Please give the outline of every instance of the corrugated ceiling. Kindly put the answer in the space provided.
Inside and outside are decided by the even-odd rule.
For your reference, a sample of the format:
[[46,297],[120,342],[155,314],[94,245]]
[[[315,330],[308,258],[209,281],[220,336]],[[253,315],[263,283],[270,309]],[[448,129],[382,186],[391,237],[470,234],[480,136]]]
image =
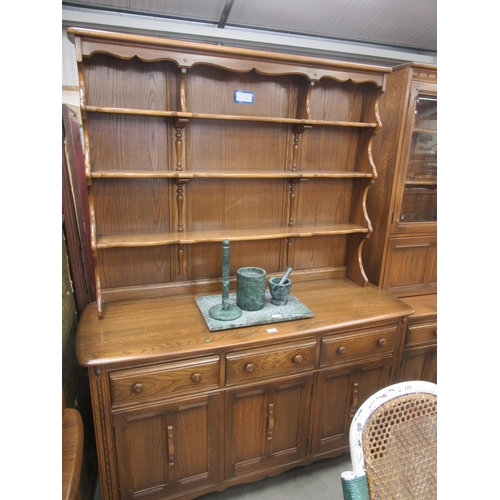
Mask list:
[[290,0],[84,0],[82,1],[62,1],[63,5],[131,14],[136,14],[195,22],[226,29],[230,27],[235,27],[296,35],[312,36],[324,39],[374,44],[382,46],[403,48],[437,54],[437,0],[310,0],[306,1]]

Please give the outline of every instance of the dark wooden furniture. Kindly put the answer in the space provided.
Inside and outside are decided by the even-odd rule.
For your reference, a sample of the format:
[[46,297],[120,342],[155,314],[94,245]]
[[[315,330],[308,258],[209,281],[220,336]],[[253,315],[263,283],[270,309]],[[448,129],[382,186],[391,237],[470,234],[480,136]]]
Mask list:
[[413,63],[394,68],[387,80],[387,88],[380,101],[380,113],[384,126],[374,141],[374,154],[378,159],[378,177],[366,200],[373,226],[373,232],[363,248],[363,261],[367,277],[373,283],[403,299],[417,311],[409,319],[402,370],[400,374],[401,380],[426,380],[436,383],[437,379],[437,135],[437,67]]
[[146,498],[193,498],[202,493],[275,474],[295,466],[347,452],[349,424],[358,406],[373,393],[394,381],[407,315],[414,311],[403,302],[372,285],[361,287],[344,278],[297,282],[294,294],[314,311],[315,318],[209,333],[192,295],[107,303],[105,318],[98,320],[95,302],[84,311],[78,335],[78,359],[89,369],[103,496],[108,499],[127,499],[142,495]]
[[[78,29],[67,30],[75,43],[78,61],[97,300],[85,308],[79,324],[76,349],[79,362],[89,370],[103,499],[190,498],[348,451],[348,428],[355,411],[368,396],[396,379],[411,306],[367,282],[361,257],[363,245],[373,231],[366,207],[366,195],[378,175],[372,153],[373,140],[382,127],[377,106],[391,69],[297,56]],[[195,302],[195,296],[221,293],[221,247],[223,239],[231,240],[231,289],[235,289],[234,277],[239,266],[264,267],[268,277],[282,275],[288,267],[294,268],[292,293],[314,312],[314,318],[210,332]]]
[[394,69],[388,77],[387,88],[380,101],[380,111],[384,126],[374,142],[374,152],[380,159],[377,181],[368,195],[367,204],[374,230],[364,249],[364,263],[366,274],[371,282],[400,297],[437,293],[437,67],[428,65],[410,64]]
[[404,350],[398,375],[398,381],[422,380],[437,383],[437,294],[429,294],[405,298],[405,302],[409,304],[416,312],[408,318],[404,344]]

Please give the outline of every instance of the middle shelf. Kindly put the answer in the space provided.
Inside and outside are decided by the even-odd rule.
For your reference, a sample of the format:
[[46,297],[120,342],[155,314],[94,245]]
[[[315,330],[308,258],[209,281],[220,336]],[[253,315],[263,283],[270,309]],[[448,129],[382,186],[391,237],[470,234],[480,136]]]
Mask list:
[[97,240],[97,249],[124,247],[138,247],[179,244],[190,244],[212,242],[221,242],[226,239],[233,241],[248,241],[302,237],[344,235],[356,233],[369,233],[368,228],[349,223],[325,225],[292,226],[261,229],[258,233],[254,230],[235,230],[197,231],[151,234],[141,234],[112,236],[102,235]]
[[194,170],[190,171],[143,171],[139,170],[125,171],[114,170],[112,171],[93,171],[90,177],[99,179],[112,178],[138,178],[136,179],[157,178],[186,179],[201,178],[268,179],[273,179],[286,178],[290,179],[329,178],[333,179],[352,178],[374,178],[373,173],[329,171],[298,171],[294,172],[290,171],[272,171],[258,172],[254,170],[240,171],[198,171]]

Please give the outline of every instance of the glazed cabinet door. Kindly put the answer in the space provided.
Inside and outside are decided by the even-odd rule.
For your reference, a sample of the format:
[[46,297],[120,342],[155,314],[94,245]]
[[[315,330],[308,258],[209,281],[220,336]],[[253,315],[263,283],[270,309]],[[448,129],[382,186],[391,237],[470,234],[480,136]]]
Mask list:
[[219,395],[207,395],[189,399],[114,413],[114,431],[121,500],[139,498],[158,499],[217,483],[219,479],[218,459],[219,455]]
[[235,389],[226,393],[226,437],[225,441],[226,467],[226,478],[236,477],[299,460],[306,455],[307,435],[313,374],[307,375],[275,383]]
[[422,232],[435,231],[437,220],[437,95],[435,83],[417,81],[412,84],[409,99],[409,111],[407,117],[402,156],[402,164],[400,169],[397,201],[394,220],[397,232]]
[[336,368],[323,371],[318,374],[318,385],[315,398],[315,414],[313,428],[311,453],[316,456],[338,450],[348,451],[349,443],[349,430],[352,418],[359,407],[364,401],[378,390],[390,384],[391,366],[392,358],[386,358],[376,361],[362,364],[355,366],[351,365],[343,368]]

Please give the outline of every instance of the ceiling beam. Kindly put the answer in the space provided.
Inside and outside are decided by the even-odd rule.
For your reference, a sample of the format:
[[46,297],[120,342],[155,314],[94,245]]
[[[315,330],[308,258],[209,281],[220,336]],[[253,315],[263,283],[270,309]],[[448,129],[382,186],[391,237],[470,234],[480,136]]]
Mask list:
[[226,25],[228,19],[232,8],[233,6],[234,0],[226,0],[226,1],[221,17],[217,26],[217,28],[222,29],[224,29]]

